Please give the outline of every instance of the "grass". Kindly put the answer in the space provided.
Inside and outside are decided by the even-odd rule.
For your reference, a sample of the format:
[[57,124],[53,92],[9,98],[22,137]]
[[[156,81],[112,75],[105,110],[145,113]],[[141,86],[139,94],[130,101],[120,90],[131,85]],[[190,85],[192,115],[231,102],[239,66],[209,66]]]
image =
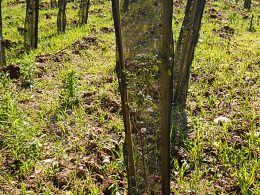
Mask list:
[[[103,32],[101,27],[113,27],[110,1],[99,0],[92,3],[90,9],[89,24],[79,27],[74,24],[78,17],[72,2],[67,5],[68,28],[65,34],[56,34],[56,16],[46,20],[46,14],[57,13],[57,9],[43,9],[40,13],[39,48],[26,54],[16,55],[22,48],[23,38],[16,29],[23,26],[25,10],[24,4],[8,4],[15,1],[3,2],[3,27],[5,39],[9,39],[16,43],[7,52],[8,64],[20,64],[22,76],[17,80],[12,80],[1,72],[0,94],[0,193],[7,194],[77,194],[126,193],[126,175],[122,152],[122,144],[124,139],[123,126],[120,116],[120,99],[114,66],[115,62],[115,41],[113,32]],[[259,194],[260,185],[259,180],[260,175],[259,100],[259,22],[257,1],[253,1],[253,10],[247,11],[242,9],[242,1],[210,1],[206,6],[203,22],[192,70],[188,100],[187,113],[189,130],[178,146],[178,157],[173,160],[172,181],[172,191],[177,194]],[[175,6],[174,33],[176,41],[183,15],[183,5]],[[221,33],[228,34],[228,32],[219,30],[225,26],[234,29],[234,35],[220,37]],[[254,26],[255,32],[249,31],[251,14],[255,15]],[[211,18],[209,10],[213,8],[219,13],[217,19]],[[214,119],[220,116],[226,117],[228,122],[215,123]],[[38,55],[52,54],[41,62],[36,60]],[[93,37],[86,41],[85,37]],[[60,103],[65,101],[65,107]],[[52,59],[58,56],[58,60]]]

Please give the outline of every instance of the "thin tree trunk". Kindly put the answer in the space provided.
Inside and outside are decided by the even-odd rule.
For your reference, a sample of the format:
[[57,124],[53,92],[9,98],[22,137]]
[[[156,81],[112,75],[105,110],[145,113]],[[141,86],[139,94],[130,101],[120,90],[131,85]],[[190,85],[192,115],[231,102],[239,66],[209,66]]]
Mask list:
[[1,67],[6,66],[5,53],[5,48],[3,46],[3,40],[2,25],[2,0],[0,0],[0,65]]
[[32,48],[37,48],[38,42],[38,25],[39,7],[39,0],[27,0],[26,3],[26,9],[25,26],[24,45],[26,50],[28,50]]
[[35,21],[34,36],[35,36],[34,39],[35,39],[34,46],[32,47],[37,48],[38,44],[38,28],[39,14],[39,0],[35,0]]
[[251,0],[244,0],[244,9],[250,9],[251,7]]
[[58,5],[59,9],[57,19],[57,27],[58,33],[63,32],[65,32],[66,26],[66,10],[67,0],[58,0]]
[[90,0],[81,0],[80,9],[80,24],[87,24],[88,20],[89,9],[90,5]]
[[205,5],[205,0],[188,0],[186,7],[184,20],[183,21],[182,28],[178,40],[178,44],[176,49],[175,62],[175,72],[177,75],[175,82],[177,82],[175,95],[174,100],[175,105],[180,106],[184,108],[186,105],[186,101],[188,89],[188,85],[190,72],[190,68],[194,57],[194,53],[196,45],[198,40],[201,23],[202,18]]
[[120,14],[119,9],[119,0],[112,0],[112,6],[114,22],[115,32],[116,36],[117,54],[117,72],[118,78],[121,97],[121,100],[123,116],[125,132],[125,138],[126,158],[127,169],[128,179],[128,194],[134,194],[135,190],[136,183],[135,180],[135,168],[133,155],[132,138],[132,132],[130,118],[130,113],[128,104],[128,100],[126,83],[125,66],[123,52],[122,40],[121,33]]
[[162,26],[162,52],[163,56],[161,70],[161,128],[161,161],[162,183],[162,195],[170,195],[170,140],[171,120],[171,116],[173,91],[172,87],[173,79],[172,77],[173,73],[173,45],[172,26],[173,0],[164,0],[163,3]]

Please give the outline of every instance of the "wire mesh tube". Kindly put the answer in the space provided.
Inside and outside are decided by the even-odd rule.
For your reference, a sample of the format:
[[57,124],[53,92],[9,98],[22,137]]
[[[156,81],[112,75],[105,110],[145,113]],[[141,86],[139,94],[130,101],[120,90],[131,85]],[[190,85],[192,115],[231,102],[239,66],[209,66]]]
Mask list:
[[162,1],[156,0],[142,0],[138,1],[120,0],[120,9],[122,29],[122,42],[124,58],[125,71],[127,83],[128,101],[132,131],[133,155],[135,170],[135,179],[136,183],[135,190],[135,194],[156,194],[161,191],[160,146],[160,73],[161,57],[160,53],[161,43],[161,27]]

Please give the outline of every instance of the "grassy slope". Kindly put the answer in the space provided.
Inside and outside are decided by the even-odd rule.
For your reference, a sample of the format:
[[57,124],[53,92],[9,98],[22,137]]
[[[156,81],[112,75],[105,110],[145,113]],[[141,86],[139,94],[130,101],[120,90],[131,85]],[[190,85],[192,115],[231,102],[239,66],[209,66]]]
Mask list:
[[[114,71],[114,33],[103,33],[100,28],[113,26],[110,10],[110,1],[100,0],[91,5],[90,20],[88,26],[76,27],[72,22],[77,19],[76,10],[72,8],[72,4],[68,4],[68,32],[60,35],[56,34],[55,15],[50,19],[46,19],[45,13],[57,13],[56,9],[42,10],[40,16],[40,41],[38,49],[27,54],[18,56],[16,51],[23,46],[18,42],[23,40],[17,30],[18,26],[23,26],[24,10],[24,4],[9,5],[5,1],[3,6],[4,32],[4,37],[18,43],[8,51],[8,63],[19,63],[23,76],[18,80],[10,80],[3,76],[0,87],[1,96],[0,113],[1,120],[0,125],[0,193],[14,194],[20,192],[26,194],[30,192],[47,194],[71,192],[75,194],[82,194],[86,193],[99,194],[105,190],[125,192],[125,173],[122,155],[123,128],[118,109],[119,101],[118,89]],[[259,159],[260,155],[259,146],[259,96],[259,47],[259,21],[255,20],[254,25],[257,32],[248,32],[250,19],[242,19],[246,15],[251,16],[251,13],[243,10],[241,4],[236,5],[235,1],[226,2],[222,1],[210,1],[207,5],[202,26],[201,34],[193,66],[188,102],[189,135],[180,147],[180,158],[183,163],[174,162],[173,181],[173,191],[184,194],[208,192],[212,194],[216,192],[226,193],[259,193]],[[80,103],[72,109],[60,107],[60,96],[62,92],[62,81],[71,68],[77,71],[74,80],[77,84],[77,91]],[[235,30],[235,34],[230,40],[220,37],[218,32],[212,32],[228,25]],[[51,59],[42,63],[35,63],[36,56],[49,53],[61,56],[59,62],[55,62]],[[61,52],[61,50],[86,36],[96,36],[94,43],[79,42]],[[222,125],[213,122],[217,116],[226,116],[230,121]],[[214,19],[210,18],[208,10],[212,8],[220,12],[220,18]],[[180,26],[183,14],[176,11],[176,27]],[[251,12],[258,18],[259,9],[254,8]],[[22,83],[31,83],[31,87],[23,88]],[[80,49],[83,44],[89,45],[85,50]],[[174,28],[175,38],[178,33],[178,28]],[[179,11],[184,8],[178,7]]]

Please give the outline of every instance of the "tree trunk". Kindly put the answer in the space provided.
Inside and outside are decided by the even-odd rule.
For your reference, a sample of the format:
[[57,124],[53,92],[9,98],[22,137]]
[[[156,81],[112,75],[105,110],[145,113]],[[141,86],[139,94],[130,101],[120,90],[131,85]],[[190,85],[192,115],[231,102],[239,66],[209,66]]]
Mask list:
[[251,0],[244,0],[244,9],[250,9],[251,7]]
[[90,5],[90,0],[81,0],[80,9],[80,24],[87,24],[88,20],[89,9]]
[[160,98],[161,106],[161,127],[160,125],[161,133],[161,161],[162,183],[162,194],[166,195],[170,195],[170,139],[171,121],[171,117],[173,90],[173,77],[172,79],[173,71],[173,45],[172,26],[173,0],[164,0],[163,3],[162,26],[162,51],[163,59],[162,57],[161,76],[161,100]]
[[67,0],[58,0],[58,5],[59,9],[57,19],[57,27],[58,33],[65,32],[66,26],[66,10]]
[[3,40],[2,25],[2,0],[0,0],[0,65],[1,67],[6,66],[5,53],[5,49],[3,45]]
[[122,43],[120,18],[119,5],[119,0],[112,0],[112,5],[114,24],[116,37],[117,55],[117,62],[116,60],[117,66],[117,74],[118,78],[121,97],[121,101],[123,116],[125,132],[125,147],[126,151],[125,158],[127,166],[128,184],[128,194],[134,194],[135,192],[135,188],[136,184],[135,179],[135,168],[133,155],[132,140],[132,132],[130,118],[130,113],[128,105],[128,100],[126,83],[125,66],[124,60]]
[[32,48],[37,48],[38,42],[38,26],[39,8],[39,0],[27,0],[26,3],[26,9],[25,26],[24,45],[26,50],[28,50]]
[[38,25],[39,21],[38,23],[39,19],[39,0],[35,0],[35,21],[34,36],[34,40],[35,38],[34,46],[32,47],[37,48],[38,44]]
[[182,28],[178,40],[178,44],[176,49],[175,60],[174,71],[176,76],[174,79],[176,89],[174,99],[174,103],[176,106],[180,106],[184,108],[186,105],[186,101],[188,89],[189,76],[190,72],[190,68],[194,57],[194,53],[196,45],[198,40],[201,23],[202,18],[205,5],[205,0],[188,0],[186,7],[184,20],[183,21]]

